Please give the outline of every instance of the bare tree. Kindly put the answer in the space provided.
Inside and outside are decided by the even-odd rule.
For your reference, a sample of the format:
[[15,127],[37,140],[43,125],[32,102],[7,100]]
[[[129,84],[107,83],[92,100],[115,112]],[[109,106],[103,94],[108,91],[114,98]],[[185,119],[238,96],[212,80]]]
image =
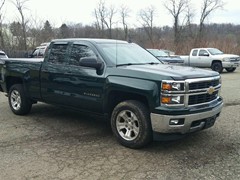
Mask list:
[[126,21],[126,20],[129,16],[130,10],[127,6],[123,5],[122,5],[120,9],[121,20],[122,22],[124,33],[124,39],[127,40],[128,40],[129,36],[128,31],[128,25]]
[[224,8],[222,7],[226,4],[221,0],[203,0],[203,1],[201,9],[201,13],[200,22],[199,28],[198,41],[202,39],[203,35],[204,27],[204,23],[207,17],[215,11],[219,9]]
[[180,23],[180,17],[185,11],[189,5],[189,0],[168,0],[166,1],[165,1],[164,5],[169,12],[173,17],[174,21],[174,26],[173,24],[174,30],[174,41],[176,45],[180,42],[180,41],[182,26],[179,25],[184,23]]
[[192,20],[195,15],[193,11],[194,11],[190,5],[187,5],[186,9],[185,13],[186,11],[186,14],[184,20],[186,19],[186,25],[188,26],[192,24]]
[[43,28],[43,24],[44,24],[42,19],[41,19],[36,15],[32,14],[30,18],[28,25],[27,23],[28,29],[28,36],[31,37],[32,37],[28,43],[28,48],[33,48],[35,47],[44,41],[44,36],[42,34]]
[[104,33],[104,29],[105,29],[104,25],[104,21],[106,18],[106,11],[105,2],[101,0],[100,0],[97,7],[94,9],[94,13],[96,20],[96,24],[95,22],[96,27],[100,32],[101,30],[101,34],[103,37]]
[[0,3],[0,44],[1,42],[0,47],[2,48],[6,47],[5,46],[3,32],[3,26],[2,28],[3,23],[2,25],[3,17],[2,10],[5,3],[5,0],[1,0]]
[[27,22],[26,20],[23,12],[26,7],[25,5],[27,1],[30,1],[28,0],[12,0],[13,5],[14,4],[18,11],[21,17],[21,22],[23,37],[23,42],[24,50],[27,50],[27,32],[26,28],[27,26]]
[[188,37],[192,39],[194,39],[195,34],[193,32],[192,26],[193,26],[192,22],[195,15],[194,12],[195,10],[189,5],[191,4],[188,4],[186,10],[186,14],[185,18],[186,20],[185,27],[187,28],[185,28],[187,32]]
[[98,5],[97,8],[94,9],[94,14],[96,19],[96,23],[95,24],[97,28],[97,29],[101,30],[102,36],[104,36],[104,30],[106,29],[108,30],[108,34],[107,36],[108,38],[112,38],[112,27],[115,22],[113,20],[114,15],[118,12],[117,11],[114,6],[111,5],[109,8],[106,7],[105,2],[106,1],[100,0]]
[[154,18],[156,14],[156,9],[152,6],[149,7],[145,9],[141,9],[139,13],[140,20],[143,27],[152,45],[153,46],[154,46],[153,29],[154,24],[153,26],[153,24]]
[[116,8],[112,5],[111,5],[107,13],[107,18],[104,22],[107,27],[109,32],[108,35],[109,38],[112,38],[112,27],[115,22],[114,23],[113,18],[114,16],[117,12]]

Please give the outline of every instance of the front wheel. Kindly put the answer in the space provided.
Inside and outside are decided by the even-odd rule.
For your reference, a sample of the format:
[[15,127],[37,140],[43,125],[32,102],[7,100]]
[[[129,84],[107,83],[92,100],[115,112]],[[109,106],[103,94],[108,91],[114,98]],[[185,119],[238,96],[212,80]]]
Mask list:
[[150,120],[150,114],[146,106],[142,103],[138,101],[133,100],[129,100],[120,103],[114,108],[111,119],[111,124],[112,130],[115,136],[120,143],[125,146],[131,148],[140,148],[147,144],[151,142],[152,138],[152,130]]
[[231,68],[225,68],[227,72],[233,72],[237,69],[233,67]]
[[211,67],[212,70],[217,72],[220,73],[224,70],[223,69],[221,62],[214,62]]
[[31,109],[32,105],[31,101],[30,100],[26,95],[24,91],[23,86],[20,84],[16,84],[12,86],[9,91],[8,98],[9,104],[11,109],[14,114],[19,115],[24,115],[29,113]]

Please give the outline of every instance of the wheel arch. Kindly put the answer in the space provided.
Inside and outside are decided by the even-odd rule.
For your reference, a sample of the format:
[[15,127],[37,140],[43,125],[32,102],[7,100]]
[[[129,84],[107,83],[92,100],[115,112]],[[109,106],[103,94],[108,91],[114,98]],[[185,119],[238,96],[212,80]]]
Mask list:
[[107,101],[105,107],[105,111],[110,115],[111,115],[113,110],[115,106],[121,102],[128,100],[136,100],[142,102],[149,110],[150,108],[150,106],[148,98],[145,96],[144,95],[131,92],[126,92],[119,90],[111,90],[113,91],[109,92]]
[[136,100],[141,102],[146,105],[146,106],[150,111],[155,107],[160,104],[160,94],[158,84],[154,81],[147,80],[143,79],[128,77],[111,76],[107,78],[107,82],[105,91],[103,107],[103,110],[108,116],[111,115],[112,111],[117,104],[123,101],[130,100]]
[[7,93],[8,93],[12,85],[13,86],[15,84],[23,84],[23,82],[22,78],[18,77],[17,77],[10,76],[6,77],[6,89]]
[[211,67],[212,70],[217,72],[220,73],[223,71],[223,66],[222,61],[218,60],[213,60]]
[[214,63],[218,62],[222,64],[222,61],[220,60],[212,60],[211,67]]

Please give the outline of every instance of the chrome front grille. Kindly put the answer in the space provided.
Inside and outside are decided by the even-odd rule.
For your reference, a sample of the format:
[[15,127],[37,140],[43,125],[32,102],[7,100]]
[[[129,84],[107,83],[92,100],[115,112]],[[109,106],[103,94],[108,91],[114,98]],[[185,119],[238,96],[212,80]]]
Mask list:
[[240,61],[240,58],[236,58],[238,57],[234,58],[230,58],[230,62],[236,62]]
[[191,95],[189,96],[188,105],[193,105],[205,103],[210,102],[218,98],[218,91],[215,91],[214,93],[210,95],[211,94],[207,94]]
[[206,104],[215,100],[218,99],[219,96],[218,95],[221,88],[221,83],[220,76],[216,77],[210,78],[192,79],[186,80],[186,89],[188,89],[186,92],[186,98],[187,102],[185,102],[185,105],[188,106],[194,106]]
[[178,104],[171,104],[161,103],[162,106],[173,107],[193,107],[198,106],[207,105],[211,102],[215,101],[219,98],[219,94],[221,87],[221,77],[219,76],[214,76],[216,77],[204,78],[188,79],[184,81],[172,81],[166,80],[162,82],[165,83],[170,83],[175,84],[173,83],[181,84],[179,90],[162,90],[161,94],[163,98],[164,97],[178,97],[180,103]]
[[189,90],[193,90],[200,89],[209,88],[211,86],[215,87],[216,86],[219,84],[219,79],[217,80],[208,81],[202,82],[197,82],[189,84]]

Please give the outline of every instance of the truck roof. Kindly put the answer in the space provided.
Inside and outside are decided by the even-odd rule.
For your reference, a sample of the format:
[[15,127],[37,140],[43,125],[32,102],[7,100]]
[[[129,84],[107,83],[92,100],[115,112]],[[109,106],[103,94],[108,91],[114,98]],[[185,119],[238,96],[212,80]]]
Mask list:
[[106,39],[90,38],[71,38],[67,39],[55,39],[51,41],[54,42],[71,42],[82,41],[86,41],[99,44],[104,43],[112,44],[121,43],[128,43],[127,41],[112,39]]

